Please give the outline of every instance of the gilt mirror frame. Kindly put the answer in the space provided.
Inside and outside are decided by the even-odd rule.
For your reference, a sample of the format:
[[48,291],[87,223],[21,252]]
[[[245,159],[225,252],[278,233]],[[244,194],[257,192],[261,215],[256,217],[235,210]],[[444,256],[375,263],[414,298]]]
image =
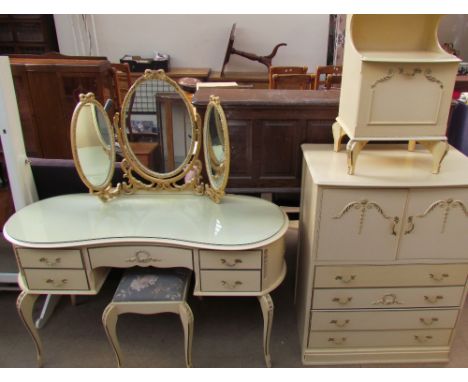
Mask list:
[[[225,189],[229,178],[230,162],[230,151],[229,134],[227,120],[218,96],[210,96],[210,101],[205,112],[205,116],[203,134],[203,140],[205,163],[205,167],[209,183],[205,185],[205,194],[215,202],[220,203],[221,199],[225,194]],[[223,162],[219,163],[212,148],[210,129],[210,122],[212,118],[216,118],[218,115],[221,126],[216,125],[217,133],[222,140],[222,144],[224,156]],[[222,176],[222,182],[217,186],[216,176]],[[217,173],[213,174],[213,169]]]
[[[113,198],[119,191],[119,186],[115,188],[111,184],[115,166],[115,151],[114,130],[107,114],[102,105],[96,99],[93,93],[79,94],[79,101],[73,112],[70,129],[70,134],[72,154],[77,171],[79,176],[91,193],[99,197],[103,200],[108,200]],[[97,136],[105,151],[109,145],[108,154],[110,160],[109,169],[105,180],[101,185],[96,185],[90,182],[82,166],[78,152],[77,137],[78,120],[81,110],[90,105],[95,107],[91,111],[91,115],[94,125],[97,130]],[[109,144],[103,140],[97,125],[99,123],[96,111],[100,112],[103,116],[110,140]]]
[[[118,134],[119,143],[124,157],[121,167],[124,173],[126,180],[122,185],[122,191],[130,193],[136,190],[161,191],[185,191],[191,190],[198,194],[203,194],[203,186],[201,183],[201,161],[198,159],[202,143],[201,138],[201,123],[200,118],[183,91],[176,82],[167,76],[163,70],[154,71],[147,69],[141,77],[136,80],[127,93],[123,101],[120,116],[118,112],[114,117],[114,126]],[[184,160],[176,169],[166,173],[159,173],[150,169],[142,164],[138,159],[132,150],[128,138],[127,129],[132,127],[127,125],[127,115],[132,98],[140,85],[152,80],[156,80],[163,81],[172,86],[184,102],[190,120],[191,128],[191,143]]]

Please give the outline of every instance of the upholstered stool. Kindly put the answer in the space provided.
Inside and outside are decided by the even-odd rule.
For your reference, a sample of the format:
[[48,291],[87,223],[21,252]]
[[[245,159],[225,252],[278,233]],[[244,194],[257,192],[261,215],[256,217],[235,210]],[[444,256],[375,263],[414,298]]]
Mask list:
[[116,326],[119,315],[125,313],[154,314],[169,312],[179,314],[184,330],[185,357],[187,367],[191,367],[191,349],[193,333],[193,314],[186,300],[191,278],[192,271],[184,268],[161,269],[148,267],[149,268],[132,268],[126,271],[121,280],[114,295],[113,299],[105,309],[102,318],[103,324],[110,343],[116,355],[118,366],[122,366],[123,358],[116,331]]

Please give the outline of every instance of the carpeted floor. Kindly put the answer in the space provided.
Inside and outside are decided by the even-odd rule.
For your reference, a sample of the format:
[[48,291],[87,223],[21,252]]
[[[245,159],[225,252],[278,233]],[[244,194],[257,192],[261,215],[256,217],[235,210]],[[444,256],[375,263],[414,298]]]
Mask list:
[[[263,321],[257,298],[220,298],[206,297],[201,299],[192,297],[189,302],[195,316],[195,324],[193,348],[193,367],[217,368],[222,367],[264,368],[262,344]],[[78,305],[72,306],[68,298],[62,298],[53,316],[44,328],[40,330],[44,348],[44,367],[115,367],[116,363],[101,324],[102,311],[111,299],[119,278],[119,270],[111,273],[102,290],[97,296],[79,298]],[[185,366],[183,351],[183,330],[177,315],[165,314],[148,316],[128,314],[119,317],[118,332],[127,367],[168,367],[177,368]],[[285,281],[271,295],[276,306],[270,348],[274,367],[301,367],[299,339],[293,302],[297,233],[297,228],[291,227],[287,234],[287,249],[286,256],[288,271]],[[33,343],[18,317],[15,304],[18,292],[0,291],[0,367],[35,367],[35,351]],[[450,363],[446,365],[435,364],[385,365],[399,367],[468,367],[468,313],[466,308],[455,339]],[[6,246],[0,246],[0,256],[8,256]]]

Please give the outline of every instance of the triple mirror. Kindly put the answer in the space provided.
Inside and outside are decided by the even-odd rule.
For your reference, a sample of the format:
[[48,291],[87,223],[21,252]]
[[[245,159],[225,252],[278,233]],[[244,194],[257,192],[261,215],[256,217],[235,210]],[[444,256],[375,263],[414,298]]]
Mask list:
[[[198,194],[206,194],[216,202],[220,201],[228,180],[230,159],[228,130],[225,116],[218,98],[212,96],[206,111],[202,137],[201,120],[182,89],[161,70],[157,71],[148,70],[130,88],[122,104],[121,113],[114,116],[112,126],[105,110],[92,94],[82,95],[72,117],[71,130],[72,151],[79,175],[90,191],[105,200],[110,199],[121,193],[132,193],[138,190],[179,191],[192,191]],[[116,162],[120,162],[125,180],[113,187],[111,183]],[[199,157],[202,145],[205,162],[205,169],[209,184],[202,184],[202,165]]]

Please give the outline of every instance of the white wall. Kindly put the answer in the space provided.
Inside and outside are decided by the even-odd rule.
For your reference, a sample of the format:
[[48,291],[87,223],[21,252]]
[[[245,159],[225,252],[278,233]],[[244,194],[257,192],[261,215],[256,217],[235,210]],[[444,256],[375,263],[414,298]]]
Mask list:
[[456,15],[452,14],[450,15],[446,15],[442,18],[439,29],[438,34],[440,43],[442,44],[446,42],[454,44],[455,49],[460,50],[460,57],[463,61],[468,62],[468,15]]
[[[221,70],[227,43],[232,24],[237,23],[234,48],[261,56],[270,54],[276,44],[284,42],[289,46],[279,48],[276,56],[273,61],[273,65],[307,65],[312,72],[316,66],[326,64],[326,58],[329,15],[105,15],[101,14],[86,16],[87,27],[91,34],[95,33],[96,39],[91,42],[92,54],[107,56],[110,61],[117,62],[125,54],[139,55],[145,57],[152,56],[155,51],[169,54],[171,58],[170,65],[174,67],[208,67],[215,71]],[[88,39],[84,26],[76,26],[84,19],[78,15],[55,15],[57,33],[61,52],[65,54],[89,54],[89,43],[77,43],[77,36]],[[234,55],[227,66],[225,71],[266,71],[266,67],[259,63]]]

